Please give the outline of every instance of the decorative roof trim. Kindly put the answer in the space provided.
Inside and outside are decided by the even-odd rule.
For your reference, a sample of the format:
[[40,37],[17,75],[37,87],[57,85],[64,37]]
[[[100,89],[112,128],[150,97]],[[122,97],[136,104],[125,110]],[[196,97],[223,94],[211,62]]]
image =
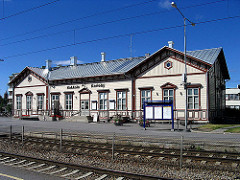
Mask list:
[[[46,86],[47,84],[47,83],[43,81],[48,81],[46,79],[31,69],[27,66],[28,67],[26,67],[16,76],[7,84],[10,84],[14,82],[20,77],[21,77],[22,74],[27,70],[31,71],[30,72],[31,75],[31,72],[33,76],[34,74],[34,77],[35,77],[44,83]],[[35,75],[39,76],[37,77]],[[39,77],[40,77],[40,79],[38,78]]]
[[127,88],[121,88],[117,89],[113,89],[116,91],[129,91],[129,89]]
[[80,94],[91,94],[92,93],[91,90],[88,89],[88,88],[84,88],[78,91]]
[[108,89],[103,89],[102,90],[98,90],[96,91],[101,93],[102,92],[110,92],[110,90]]
[[66,92],[62,92],[65,94],[74,94],[74,91],[64,91]]
[[29,96],[33,96],[33,93],[30,91],[29,91],[24,95]]
[[[169,70],[173,67],[172,63],[173,65],[173,62],[169,60],[168,59],[165,63],[164,61],[164,68],[165,68]],[[169,63],[170,63],[170,66],[166,65]]]
[[119,73],[117,74],[111,74],[103,75],[95,76],[81,77],[68,78],[64,79],[56,79],[50,80],[52,79],[48,80],[51,82],[58,81],[64,81],[68,80],[81,79],[95,78],[108,77],[115,76],[124,75],[124,73]]
[[[179,54],[183,56],[184,56],[184,53],[175,49],[170,48],[167,46],[162,47],[161,49],[154,53],[150,56],[148,57],[140,63],[131,69],[127,72],[125,73],[128,73],[139,67],[151,58],[153,58],[158,54],[165,50],[171,51]],[[212,67],[212,65],[202,60],[189,55],[186,55],[187,58],[194,60],[201,63],[210,66],[208,67]]]
[[163,89],[169,88],[176,89],[178,87],[176,85],[169,82],[166,83],[159,87]]
[[202,88],[203,87],[202,84],[198,83],[196,84],[191,84],[187,85],[187,88]]
[[52,92],[49,94],[54,95],[61,95],[61,93],[59,92]]
[[[209,63],[195,57],[191,56],[187,54],[186,53],[186,57],[197,61],[201,63],[205,64],[211,67],[213,65]],[[174,49],[167,47],[165,48],[167,49],[182,55],[183,57],[184,55],[184,53],[175,49]]]
[[154,90],[154,87],[140,87],[137,89],[142,90]]

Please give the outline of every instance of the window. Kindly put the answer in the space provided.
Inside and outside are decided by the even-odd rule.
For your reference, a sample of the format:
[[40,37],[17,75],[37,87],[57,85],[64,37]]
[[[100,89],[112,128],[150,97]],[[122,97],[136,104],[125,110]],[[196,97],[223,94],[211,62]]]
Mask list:
[[151,99],[151,90],[141,90],[141,106],[143,109],[143,105],[145,101],[150,101]]
[[188,92],[187,97],[188,95],[188,109],[199,109],[199,89],[197,88],[190,88],[186,91]]
[[169,100],[173,101],[174,99],[174,90],[172,89],[164,89],[163,92],[163,100]]
[[229,95],[227,93],[225,96],[226,101],[227,100],[229,100]]
[[42,110],[43,108],[43,95],[38,95],[37,98],[37,108],[38,110]]
[[108,100],[107,102],[107,93],[105,92],[100,92],[99,95],[99,109],[102,110],[107,110],[108,109],[107,104]]
[[17,110],[18,108],[18,110],[22,108],[22,96],[16,96]]
[[164,63],[164,67],[169,70],[170,69],[172,68],[172,62],[171,61],[167,61]]
[[176,105],[175,100],[175,92],[177,88],[177,86],[176,85],[169,82],[166,83],[161,86],[160,86],[162,90],[162,100],[169,100],[167,101],[171,100],[173,103],[174,110],[176,108],[175,103]]
[[237,94],[226,94],[226,100],[240,100],[239,95]]
[[52,100],[51,98],[52,105],[52,109],[59,109],[59,95],[52,95]]
[[68,110],[72,110],[72,106],[73,102],[72,100],[73,94],[65,94],[65,101],[66,99],[65,104],[65,109]]
[[87,100],[81,100],[81,109],[84,110],[88,110],[89,108],[89,101]]
[[126,110],[127,106],[126,108],[126,91],[118,91],[117,94],[117,110]]
[[26,99],[26,109],[32,109],[32,105],[31,107],[32,101],[32,96],[28,96],[27,94]]

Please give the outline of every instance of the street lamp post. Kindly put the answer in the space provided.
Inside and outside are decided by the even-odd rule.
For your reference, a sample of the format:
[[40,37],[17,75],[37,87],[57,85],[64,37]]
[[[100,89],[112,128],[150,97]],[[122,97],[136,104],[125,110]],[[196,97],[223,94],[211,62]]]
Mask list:
[[185,131],[189,130],[187,128],[188,113],[187,115],[188,112],[187,109],[188,109],[188,105],[187,100],[188,102],[187,95],[187,71],[186,54],[186,20],[193,26],[195,26],[195,23],[191,22],[188,18],[185,17],[181,11],[180,11],[175,2],[172,2],[171,5],[172,7],[176,8],[183,18],[184,20],[184,57],[185,71],[183,77],[184,83],[183,81],[185,92]]

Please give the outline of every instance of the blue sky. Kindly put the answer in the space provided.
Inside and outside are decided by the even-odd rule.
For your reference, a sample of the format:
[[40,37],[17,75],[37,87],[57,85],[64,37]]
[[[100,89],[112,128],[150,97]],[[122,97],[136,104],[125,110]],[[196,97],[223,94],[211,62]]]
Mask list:
[[[0,20],[0,59],[4,59],[4,62],[0,62],[0,94],[2,95],[7,89],[8,77],[13,73],[21,72],[27,66],[38,67],[45,66],[45,59],[51,59],[56,64],[66,64],[71,56],[77,56],[80,63],[84,63],[100,61],[101,57],[101,52],[106,52],[106,60],[122,58],[131,56],[130,49],[130,34],[132,34],[132,56],[141,56],[147,53],[153,53],[164,46],[171,40],[175,43],[174,48],[183,52],[183,27],[169,29],[167,28],[183,25],[183,20],[178,11],[170,6],[171,1],[167,0],[73,0],[61,0],[51,4],[25,13]],[[198,24],[195,27],[187,26],[187,50],[196,50],[223,47],[231,79],[227,83],[227,87],[236,87],[240,82],[239,70],[240,64],[238,52],[240,51],[239,45],[240,39],[239,33],[240,25],[240,17],[220,21]],[[197,23],[217,19],[229,17],[240,16],[240,0],[176,0],[175,2],[186,17],[192,21]],[[7,17],[13,14],[54,1],[55,0],[5,0],[0,2],[0,18]],[[134,33],[145,31],[149,33],[136,34]],[[121,37],[109,38],[119,35],[126,35]],[[56,47],[61,47],[66,45],[70,45],[66,47],[53,49]],[[157,29],[164,29],[156,31],[149,32]],[[140,4],[135,6],[130,6],[134,4]]]

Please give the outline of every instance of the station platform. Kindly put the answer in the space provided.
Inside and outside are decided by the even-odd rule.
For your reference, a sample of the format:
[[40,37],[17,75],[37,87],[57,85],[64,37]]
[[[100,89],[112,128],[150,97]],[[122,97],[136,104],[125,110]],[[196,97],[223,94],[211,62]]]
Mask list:
[[[19,132],[22,126],[24,126],[26,130],[47,131],[58,131],[62,129],[69,132],[73,131],[74,132],[80,131],[81,132],[87,132],[91,133],[91,132],[103,134],[106,133],[110,133],[134,135],[145,136],[149,135],[158,136],[163,136],[178,137],[182,135],[186,137],[192,138],[196,137],[201,139],[201,138],[217,140],[218,139],[228,139],[234,141],[240,138],[240,134],[234,133],[226,133],[220,130],[217,131],[207,132],[198,131],[197,128],[203,124],[191,124],[191,131],[186,133],[184,125],[179,124],[179,128],[176,123],[175,126],[174,131],[172,131],[172,125],[168,123],[151,123],[150,127],[146,127],[146,129],[140,126],[136,123],[124,123],[123,126],[117,126],[112,123],[97,123],[77,122],[55,121],[38,121],[24,120],[20,120],[16,118],[6,117],[0,117],[0,132],[9,132],[9,126],[13,125],[13,129],[19,129]],[[190,125],[187,127],[190,128]]]

